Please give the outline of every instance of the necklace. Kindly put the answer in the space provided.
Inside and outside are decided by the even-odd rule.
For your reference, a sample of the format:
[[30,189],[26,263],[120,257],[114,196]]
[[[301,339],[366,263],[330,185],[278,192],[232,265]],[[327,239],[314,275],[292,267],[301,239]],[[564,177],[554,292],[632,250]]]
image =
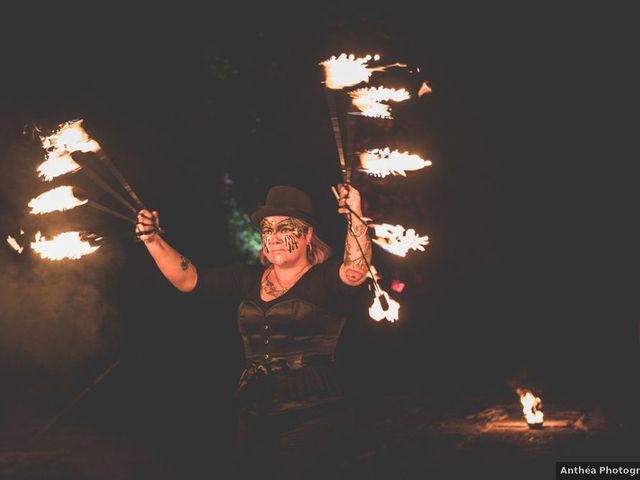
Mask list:
[[[271,265],[263,283],[263,288],[266,293],[271,296],[277,297],[282,295],[295,285],[298,280],[305,272],[311,266],[307,264],[297,273],[293,281],[289,287],[285,287],[281,280],[280,280],[274,267]],[[269,278],[272,272],[273,273],[277,282],[281,288],[277,288],[274,284]]]

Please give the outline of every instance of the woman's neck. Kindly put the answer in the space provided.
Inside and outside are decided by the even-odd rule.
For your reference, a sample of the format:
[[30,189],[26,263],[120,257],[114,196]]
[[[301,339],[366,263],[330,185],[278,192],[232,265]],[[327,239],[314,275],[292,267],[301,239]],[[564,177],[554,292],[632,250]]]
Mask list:
[[272,266],[277,275],[279,279],[286,281],[294,278],[298,276],[306,269],[311,266],[306,258],[301,258],[299,261],[292,265],[279,265],[273,264]]

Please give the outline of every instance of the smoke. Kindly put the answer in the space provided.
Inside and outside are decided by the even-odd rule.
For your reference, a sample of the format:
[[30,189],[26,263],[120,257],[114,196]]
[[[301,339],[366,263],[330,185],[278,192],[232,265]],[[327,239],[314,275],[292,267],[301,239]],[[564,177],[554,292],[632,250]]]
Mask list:
[[0,303],[2,310],[0,317],[0,364],[13,370],[28,369],[59,371],[68,371],[78,367],[84,362],[115,346],[117,342],[117,311],[109,287],[113,258],[109,261],[100,255],[101,251],[77,261],[52,262],[36,258],[34,254],[27,251],[23,253],[28,258],[19,258],[6,248],[0,254],[0,261],[3,266],[0,276]]

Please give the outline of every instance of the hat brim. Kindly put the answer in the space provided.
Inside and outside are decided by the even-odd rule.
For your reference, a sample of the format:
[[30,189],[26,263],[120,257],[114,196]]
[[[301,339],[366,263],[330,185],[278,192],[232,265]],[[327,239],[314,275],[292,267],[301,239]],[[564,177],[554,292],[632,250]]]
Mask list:
[[316,229],[317,223],[312,217],[305,213],[293,208],[281,207],[275,207],[261,206],[251,214],[250,218],[253,225],[259,227],[260,223],[265,217],[272,216],[285,216],[297,218],[309,224]]

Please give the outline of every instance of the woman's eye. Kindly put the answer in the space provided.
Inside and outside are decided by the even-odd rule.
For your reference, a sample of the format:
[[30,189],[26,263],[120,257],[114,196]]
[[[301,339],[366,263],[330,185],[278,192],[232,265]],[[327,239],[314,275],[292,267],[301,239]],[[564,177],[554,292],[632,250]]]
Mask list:
[[262,235],[267,235],[271,234],[271,230],[263,230],[262,233]]

